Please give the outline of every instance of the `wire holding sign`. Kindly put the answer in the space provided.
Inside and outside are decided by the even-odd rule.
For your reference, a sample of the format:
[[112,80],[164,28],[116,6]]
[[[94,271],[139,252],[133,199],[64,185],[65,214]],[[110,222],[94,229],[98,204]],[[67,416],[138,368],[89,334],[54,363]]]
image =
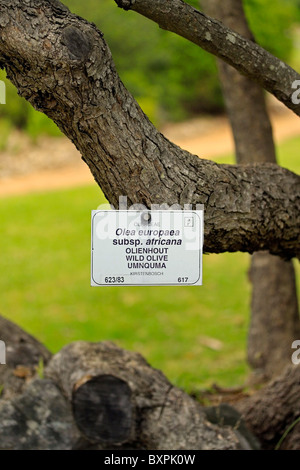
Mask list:
[[166,285],[202,285],[203,218],[203,209],[194,211],[167,210],[157,211],[114,211],[92,211],[92,244],[91,267],[91,286],[117,285]]

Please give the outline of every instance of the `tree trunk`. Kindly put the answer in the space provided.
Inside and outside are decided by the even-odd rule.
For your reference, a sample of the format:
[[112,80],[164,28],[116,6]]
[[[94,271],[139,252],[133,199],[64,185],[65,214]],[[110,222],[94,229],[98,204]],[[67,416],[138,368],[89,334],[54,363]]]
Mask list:
[[[251,260],[250,277],[252,284],[251,318],[248,339],[248,361],[254,369],[255,380],[268,379],[279,372],[286,365],[290,364],[290,350],[292,342],[300,332],[300,325],[294,268],[291,261],[285,261],[263,252],[258,252],[253,255]],[[276,155],[271,124],[266,107],[263,91],[258,85],[221,60],[218,60],[219,73],[226,105],[234,136],[237,163],[276,162]],[[208,14],[218,19],[228,27],[250,40],[254,39],[247,22],[241,0],[206,0],[201,2]]]
[[[232,427],[224,427],[209,422],[201,406],[183,391],[171,385],[164,375],[159,371],[151,368],[139,354],[123,350],[109,342],[99,343],[75,342],[65,347],[49,360],[50,354],[40,343],[16,326],[0,317],[1,333],[7,345],[7,366],[1,366],[1,383],[3,390],[0,399],[0,445],[1,449],[109,449],[190,450],[191,449],[236,449],[245,448],[245,442]],[[38,363],[40,357],[44,358],[45,362],[49,361],[39,378],[34,366]],[[14,371],[21,371],[25,373],[26,378],[14,376]],[[21,386],[17,385],[15,380],[20,380]]]
[[119,196],[128,196],[128,204],[139,203],[149,207],[153,204],[205,204],[205,216],[204,251],[209,252],[266,250],[287,257],[300,256],[299,230],[300,220],[300,177],[287,170],[268,163],[250,166],[218,165],[190,154],[170,142],[155,129],[119,79],[108,48],[101,33],[95,26],[72,14],[59,1],[33,0],[28,3],[17,0],[12,3],[0,0],[0,63],[6,68],[8,77],[15,84],[19,91],[34,107],[48,115],[74,143],[81,153],[108,200],[117,207]]
[[[156,130],[124,87],[117,74],[108,47],[95,26],[73,15],[58,0],[0,1],[0,62],[21,94],[37,108],[49,116],[77,146],[109,201],[117,206],[119,195],[128,195],[129,203],[184,204],[206,204],[205,250],[211,252],[268,250],[286,257],[299,256],[299,176],[271,164],[244,166],[219,165],[200,159],[178,148]],[[208,423],[201,407],[182,391],[172,386],[160,372],[154,370],[139,356],[106,343],[100,344],[74,343],[53,357],[45,371],[46,378],[30,380],[32,375],[22,372],[28,379],[19,390],[19,394],[10,401],[4,381],[4,396],[0,399],[0,442],[2,448],[108,448],[195,449],[237,449],[241,445],[235,430]],[[205,42],[221,56],[224,52],[230,63],[239,61],[241,49],[248,56],[247,67],[238,67],[245,73],[261,82],[288,105],[290,79],[299,76],[294,71],[258,47],[193,9],[191,21],[199,17],[198,38],[203,32],[202,18],[208,28]],[[29,360],[29,368],[37,364],[37,357],[49,358],[49,353],[35,344],[34,360]],[[290,396],[286,385],[293,386],[294,382],[283,380],[280,386],[280,396]],[[299,396],[295,393],[288,405],[294,418]],[[260,397],[270,408],[276,401],[272,390],[267,389],[271,398]],[[9,354],[12,341],[8,335],[6,339],[8,365],[11,361]],[[268,424],[272,430],[272,418],[277,424],[278,416],[273,413]],[[172,3],[185,9],[185,2],[177,0]],[[170,19],[178,22],[178,7]],[[275,63],[279,67],[272,74],[269,67]],[[192,22],[185,27],[193,33]],[[138,2],[124,1],[129,7]],[[287,407],[282,419],[289,416]],[[109,422],[115,424],[107,431]]]
[[51,357],[51,353],[40,343],[37,340],[13,323],[1,316],[0,317],[0,339],[5,342],[6,350],[6,365],[0,365],[0,386],[4,386],[1,390],[0,397],[4,399],[10,399],[23,391],[27,383],[36,374],[38,370],[43,368],[47,364]]
[[102,447],[126,445],[133,448],[158,449],[221,449],[238,448],[238,442],[232,430],[213,426],[207,421],[200,405],[181,390],[171,385],[161,372],[151,368],[140,354],[123,350],[109,342],[97,343],[77,342],[64,347],[52,360],[46,370],[46,377],[56,383],[71,403],[75,421],[82,434],[87,441],[100,444]]
[[251,309],[251,320],[248,338],[248,359],[255,372],[254,380],[262,380],[271,378],[283,370],[285,366],[289,365],[291,360],[291,345],[294,340],[300,338],[299,314],[294,267],[292,261],[287,261],[265,252],[257,252],[252,257],[250,272],[250,277],[253,287]]
[[[170,384],[162,372],[150,367],[143,357],[137,353],[126,351],[109,342],[91,343],[81,341],[72,343],[53,356],[36,340],[15,325],[0,317],[1,331],[7,345],[7,366],[2,366],[1,383],[4,389],[0,399],[0,449],[18,450],[48,449],[53,450],[87,449],[112,450],[143,449],[148,450],[247,449],[258,448],[255,436],[259,438],[265,449],[273,449],[283,435],[288,434],[279,448],[300,450],[299,427],[295,422],[299,417],[300,366],[289,366],[282,375],[258,392],[235,405],[237,410],[226,404],[216,407],[203,407],[184,392]],[[33,370],[26,378],[18,377],[23,385],[15,390],[11,380],[12,372],[25,365]],[[46,365],[39,378],[35,366],[40,357],[44,358]]]
[[265,387],[250,397],[236,404],[236,408],[241,412],[249,428],[259,439],[262,444],[263,449],[274,449],[286,432],[290,427],[290,431],[280,446],[280,449],[291,450],[300,450],[300,426],[296,422],[300,415],[300,366],[290,366],[285,368],[284,372]]

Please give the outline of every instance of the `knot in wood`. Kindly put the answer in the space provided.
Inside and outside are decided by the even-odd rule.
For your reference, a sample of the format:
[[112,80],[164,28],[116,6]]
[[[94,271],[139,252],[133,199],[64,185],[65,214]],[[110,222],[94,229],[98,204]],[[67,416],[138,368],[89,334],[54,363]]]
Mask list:
[[90,42],[88,38],[84,34],[81,30],[72,26],[67,26],[62,33],[62,37],[61,41],[63,45],[67,47],[69,54],[70,59],[75,60],[83,61],[87,59],[89,55],[91,48]]
[[130,10],[133,5],[135,2],[135,0],[115,0],[117,4],[119,7],[124,9],[125,10]]

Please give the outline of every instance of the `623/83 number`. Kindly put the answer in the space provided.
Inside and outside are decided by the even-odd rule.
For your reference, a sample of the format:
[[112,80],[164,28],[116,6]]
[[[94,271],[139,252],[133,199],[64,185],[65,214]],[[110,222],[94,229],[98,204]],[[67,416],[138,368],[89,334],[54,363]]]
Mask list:
[[120,283],[124,283],[124,277],[105,277],[105,283],[108,284]]

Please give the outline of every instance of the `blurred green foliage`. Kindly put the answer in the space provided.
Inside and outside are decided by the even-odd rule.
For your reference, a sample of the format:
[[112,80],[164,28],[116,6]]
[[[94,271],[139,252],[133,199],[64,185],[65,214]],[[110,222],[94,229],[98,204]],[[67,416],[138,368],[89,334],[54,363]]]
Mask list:
[[251,28],[255,35],[256,41],[270,52],[285,61],[289,61],[293,48],[293,43],[292,26],[300,21],[299,0],[274,0],[271,2],[267,0],[244,0],[245,11]]
[[[168,121],[178,121],[203,112],[214,113],[223,109],[222,95],[218,81],[215,59],[197,46],[174,34],[164,31],[151,21],[133,12],[126,12],[118,8],[113,0],[63,0],[71,11],[95,23],[103,32],[111,50],[119,73],[126,86],[139,102],[145,112],[156,125]],[[282,60],[288,61],[293,51],[292,27],[300,18],[299,0],[244,0],[245,8],[250,24],[259,43]],[[59,134],[57,127],[47,118],[34,110],[23,99],[19,98],[13,86],[7,83],[7,105],[0,107],[0,117],[5,118],[14,125],[26,129],[33,138],[44,132],[53,135]],[[198,8],[199,0],[190,0],[189,3]],[[1,71],[0,79],[5,78],[5,73]]]

